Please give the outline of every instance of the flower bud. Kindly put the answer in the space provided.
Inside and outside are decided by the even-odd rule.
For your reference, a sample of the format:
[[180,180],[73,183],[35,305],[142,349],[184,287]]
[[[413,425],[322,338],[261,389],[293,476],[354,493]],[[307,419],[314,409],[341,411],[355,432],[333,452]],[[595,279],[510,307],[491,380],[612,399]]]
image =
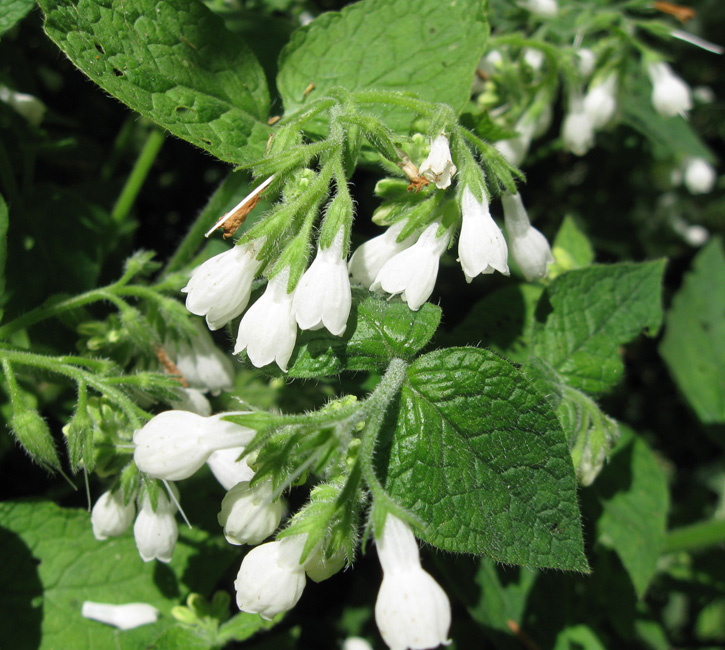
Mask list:
[[569,111],[564,120],[562,127],[562,137],[565,148],[578,156],[584,156],[594,144],[594,126],[589,115],[585,112],[582,100],[576,99],[570,103]]
[[153,510],[148,494],[144,493],[141,508],[134,524],[134,537],[140,555],[145,563],[155,559],[167,563],[171,561],[174,549],[178,536],[178,528],[175,518],[176,506],[170,502],[164,493],[159,492],[156,511]]
[[663,62],[654,62],[649,64],[647,71],[653,85],[652,98],[652,103],[657,112],[666,117],[671,117],[685,113],[692,108],[691,92],[688,85],[674,73],[668,64]]
[[253,548],[244,558],[234,584],[237,594],[237,604],[241,611],[259,614],[268,621],[278,614],[289,610],[297,603],[303,592],[306,580],[304,567],[299,563],[306,536],[295,535],[279,541],[269,542]]
[[124,505],[123,490],[117,490],[113,492],[107,491],[97,500],[91,511],[91,522],[94,536],[97,540],[102,541],[122,534],[132,524],[135,514],[135,506],[133,500]]
[[252,545],[257,545],[272,534],[278,527],[284,512],[284,502],[278,498],[273,500],[273,490],[271,481],[263,481],[250,488],[250,481],[244,481],[237,484],[228,491],[221,504],[221,510],[218,516],[218,522],[224,529],[225,537],[230,544],[237,545],[247,544]]
[[543,278],[547,275],[549,266],[554,260],[549,243],[543,234],[531,225],[520,195],[518,193],[514,195],[506,194],[502,196],[502,202],[507,233],[512,256],[527,281]]
[[684,183],[691,194],[701,194],[708,193],[713,189],[717,176],[715,168],[703,158],[695,157],[687,160],[684,166]]

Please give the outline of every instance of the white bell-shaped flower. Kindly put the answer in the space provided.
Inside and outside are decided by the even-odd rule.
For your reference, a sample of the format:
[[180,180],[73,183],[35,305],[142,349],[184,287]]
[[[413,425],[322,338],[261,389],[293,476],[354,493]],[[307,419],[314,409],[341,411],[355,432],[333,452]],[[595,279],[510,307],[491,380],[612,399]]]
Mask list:
[[552,17],[557,15],[558,11],[558,5],[557,0],[520,0],[518,4],[532,13],[541,17]]
[[466,281],[470,283],[472,279],[480,274],[488,274],[497,271],[505,275],[509,275],[508,260],[508,251],[505,239],[502,232],[491,216],[488,204],[484,194],[482,202],[477,199],[469,187],[464,187],[461,201],[462,223],[458,244],[459,261],[465,274]]
[[94,537],[100,541],[120,535],[128,529],[134,519],[135,513],[135,505],[133,499],[125,505],[122,490],[104,492],[96,502],[91,511],[91,521]]
[[234,368],[232,362],[226,354],[216,346],[211,336],[201,322],[195,320],[194,324],[197,333],[189,343],[182,341],[176,343],[170,342],[165,345],[167,351],[190,388],[210,392],[214,395],[218,395],[223,390],[231,390],[234,385]]
[[583,100],[583,109],[594,129],[600,129],[610,122],[616,112],[617,106],[616,94],[618,77],[616,73],[612,73],[599,83],[589,88]]
[[451,620],[450,601],[439,584],[421,566],[418,546],[409,525],[389,514],[385,521],[383,533],[376,541],[377,551],[384,575],[375,608],[375,619],[382,637],[391,650],[422,650],[449,643],[448,636]]
[[562,124],[562,139],[566,149],[578,156],[583,156],[591,149],[594,144],[594,126],[589,115],[584,109],[582,98],[574,98],[570,103],[569,110]]
[[427,226],[415,244],[391,258],[383,265],[371,287],[373,291],[382,291],[395,295],[399,294],[412,310],[417,311],[429,298],[435,285],[441,256],[448,246],[451,236],[450,228],[439,237],[437,233],[441,224],[436,220]]
[[249,481],[244,481],[237,484],[228,491],[221,504],[221,510],[218,515],[218,522],[224,529],[225,537],[230,544],[237,545],[247,544],[252,545],[257,545],[272,534],[278,527],[284,512],[285,507],[281,498],[273,499],[273,488],[271,480],[264,480],[251,487]]
[[234,353],[238,354],[245,350],[254,367],[260,368],[273,362],[277,363],[281,370],[285,371],[293,352],[297,333],[297,325],[293,306],[294,292],[288,293],[287,289],[290,275],[289,266],[275,276],[269,282],[264,293],[243,317],[239,327]]
[[159,610],[147,603],[130,603],[119,605],[86,601],[82,603],[81,615],[86,618],[110,625],[122,630],[127,630],[156,622],[159,616]]
[[235,245],[231,249],[211,258],[195,269],[189,281],[181,291],[187,293],[186,306],[191,313],[201,316],[206,316],[206,322],[211,330],[218,329],[243,312],[249,301],[253,281],[262,264],[256,257],[263,243],[261,238],[242,245]]
[[360,637],[349,637],[345,639],[342,645],[342,650],[373,650],[372,645],[366,640]]
[[247,463],[246,457],[240,459],[245,447],[235,447],[227,449],[219,450],[212,453],[207,460],[207,464],[211,470],[218,482],[228,491],[238,483],[245,481],[249,481],[253,478],[254,473]]
[[523,53],[523,57],[525,62],[532,70],[537,72],[540,71],[543,66],[545,59],[545,55],[540,49],[534,48],[526,48]]
[[445,134],[441,133],[433,139],[428,157],[421,165],[420,170],[420,174],[429,181],[433,183],[440,189],[445,189],[450,186],[452,178],[458,170],[452,160],[449,144],[449,139]]
[[697,157],[687,159],[684,165],[684,183],[690,193],[695,194],[701,194],[708,193],[713,189],[717,176],[715,168],[703,158]]
[[0,84],[0,100],[6,103],[31,124],[37,127],[43,120],[47,107],[36,97],[32,95],[16,91]]
[[255,431],[220,419],[222,416],[204,417],[185,411],[166,411],[155,416],[141,429],[135,432],[133,439],[135,445],[134,460],[138,468],[150,477],[175,481],[187,478],[196,472],[207,460],[211,453],[219,449],[243,446],[249,443],[255,435]]
[[294,293],[293,307],[298,325],[303,330],[316,330],[324,327],[335,336],[341,336],[345,331],[351,307],[351,286],[346,262],[343,256],[344,232],[341,228],[328,248],[318,248],[315,259],[302,277]]
[[186,411],[202,416],[206,417],[211,415],[212,409],[210,402],[200,390],[189,388],[182,388],[177,399],[168,401],[169,406],[171,406],[173,410]]
[[549,266],[554,260],[549,243],[543,234],[531,225],[520,195],[518,193],[514,195],[508,194],[502,195],[502,199],[506,229],[509,241],[509,249],[514,260],[519,267],[527,281],[543,278],[547,275]]
[[178,536],[178,528],[175,517],[176,505],[171,502],[164,493],[159,492],[156,511],[153,510],[148,494],[144,493],[140,510],[134,524],[134,536],[138,551],[144,562],[148,562],[156,559],[162,562],[167,563],[171,561],[174,549]]
[[303,592],[306,580],[304,567],[300,563],[306,535],[295,535],[278,541],[270,542],[256,546],[244,557],[235,582],[237,604],[240,610],[249,613],[257,613],[268,620],[280,613],[290,610],[297,603]]
[[692,101],[690,88],[680,77],[675,74],[666,62],[651,62],[646,69],[653,85],[651,101],[656,111],[666,117],[672,117],[680,114],[684,114],[692,108]]
[[577,58],[575,62],[580,73],[585,79],[590,77],[596,66],[596,56],[593,51],[587,48],[581,48],[576,51]]
[[416,240],[415,233],[400,242],[396,240],[407,223],[403,220],[392,225],[381,235],[369,240],[360,246],[353,254],[348,263],[348,270],[353,280],[369,289],[374,283],[378,273],[385,263],[397,254],[405,250],[414,244]]

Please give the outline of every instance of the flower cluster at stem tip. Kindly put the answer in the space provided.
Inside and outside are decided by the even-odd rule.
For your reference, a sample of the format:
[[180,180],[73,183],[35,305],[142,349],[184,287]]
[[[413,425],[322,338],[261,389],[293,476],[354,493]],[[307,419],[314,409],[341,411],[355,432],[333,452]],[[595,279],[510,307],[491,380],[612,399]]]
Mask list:
[[[434,291],[441,257],[450,246],[459,225],[458,256],[467,283],[478,275],[499,272],[509,275],[509,253],[527,280],[544,278],[552,258],[550,248],[544,236],[532,227],[521,202],[516,213],[504,209],[509,243],[490,212],[486,179],[460,135],[456,136],[456,157],[451,152],[451,138],[442,130],[430,139],[429,153],[418,169],[402,150],[398,164],[416,189],[428,186],[419,204],[420,210],[431,208],[423,221],[411,214],[392,221],[385,233],[362,244],[347,261],[352,210],[346,182],[336,179],[338,193],[328,206],[314,258],[305,272],[298,273],[299,259],[295,258],[299,237],[294,237],[273,265],[264,258],[269,242],[267,235],[252,237],[254,229],[230,249],[197,266],[184,289],[188,311],[205,317],[210,330],[218,329],[242,314],[233,353],[244,353],[256,368],[275,363],[285,372],[293,355],[298,330],[325,329],[334,336],[344,335],[352,304],[352,281],[372,291],[399,297],[413,310],[419,310]],[[269,279],[262,295],[248,309],[254,280],[266,267]],[[442,198],[458,175],[455,198]],[[440,205],[456,205],[457,219],[453,217]],[[284,210],[284,202],[278,212],[272,211],[269,221]],[[306,252],[303,246],[302,263],[306,265]],[[256,202],[256,190],[249,197]],[[246,198],[235,209],[245,206]],[[465,175],[458,171],[463,164]]]

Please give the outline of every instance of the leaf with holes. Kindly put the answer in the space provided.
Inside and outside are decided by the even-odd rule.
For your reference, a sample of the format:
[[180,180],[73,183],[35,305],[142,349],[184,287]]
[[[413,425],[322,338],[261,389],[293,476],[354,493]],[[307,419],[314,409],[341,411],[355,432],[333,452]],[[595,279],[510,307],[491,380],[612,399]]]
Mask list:
[[242,164],[262,155],[270,131],[266,124],[269,107],[269,95],[265,76],[261,66],[244,42],[226,29],[222,20],[197,0],[177,0],[172,3],[138,0],[118,4],[110,0],[74,0],[70,2],[38,0],[45,14],[45,29],[50,38],[63,50],[75,65],[105,90],[128,106],[182,138],[226,161]]
[[441,549],[487,556],[499,562],[585,571],[589,568],[584,553],[574,473],[569,451],[556,416],[547,402],[514,366],[489,351],[475,348],[451,348],[424,355],[409,367],[396,413],[390,413],[387,441],[383,441],[376,457],[379,474],[388,493],[425,523],[421,538]]

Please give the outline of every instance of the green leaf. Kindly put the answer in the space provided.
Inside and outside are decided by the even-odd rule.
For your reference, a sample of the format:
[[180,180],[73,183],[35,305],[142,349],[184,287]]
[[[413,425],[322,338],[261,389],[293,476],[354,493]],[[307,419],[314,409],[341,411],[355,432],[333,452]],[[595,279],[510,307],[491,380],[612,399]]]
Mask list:
[[594,252],[591,244],[574,219],[570,216],[566,216],[553,242],[552,251],[556,262],[549,268],[549,277],[553,278],[567,271],[588,267],[594,262]]
[[112,0],[74,0],[70,2],[38,0],[46,16],[45,29],[49,37],[64,51],[74,64],[105,90],[130,107],[182,138],[226,161],[239,164],[261,157],[270,131],[265,122],[269,108],[269,95],[263,70],[254,56],[241,39],[227,31],[222,20],[197,0],[178,0],[173,3],[158,3],[151,0],[130,0],[119,6]]
[[424,355],[409,367],[394,422],[389,422],[391,438],[375,457],[387,492],[425,524],[420,537],[441,549],[483,555],[500,562],[586,571],[576,493],[576,483],[568,449],[556,417],[546,401],[514,366],[489,351],[473,348],[451,348]]
[[445,344],[454,345],[464,342],[468,344],[485,346],[515,362],[524,362],[529,358],[531,329],[534,319],[536,305],[544,289],[540,285],[527,284],[510,285],[495,291],[476,303],[466,317],[449,335],[440,337]]
[[[214,539],[198,528],[180,531],[180,537],[171,564],[145,563],[140,559],[131,533],[100,543],[92,535],[89,514],[83,510],[60,508],[51,502],[4,502],[0,507],[0,553],[14,561],[0,564],[0,606],[4,614],[0,619],[0,638],[12,648],[95,650],[99,648],[116,648],[120,650],[135,650],[148,647],[175,623],[169,611],[188,592],[209,593],[237,555],[220,539]],[[81,605],[86,600],[110,603],[147,602],[158,608],[162,616],[157,623],[122,632],[106,625],[80,617]],[[190,640],[198,635],[188,632]]]
[[3,312],[2,306],[4,302],[3,296],[5,295],[5,269],[7,254],[7,234],[9,223],[9,218],[7,205],[1,194],[0,197],[0,321],[2,320]]
[[686,275],[682,286],[673,299],[671,310],[667,313],[665,334],[660,347],[660,351],[676,383],[701,421],[706,424],[725,423],[725,307],[725,256],[721,239],[713,239],[695,258],[692,270]]
[[34,0],[3,0],[0,3],[0,35],[4,34],[19,22],[31,11],[35,4]]
[[[440,2],[436,0],[420,0],[413,5],[395,0],[364,0],[337,12],[324,13],[308,26],[296,31],[280,56],[277,84],[284,101],[286,112],[296,111],[304,105],[305,91],[312,82],[315,86],[309,97],[316,99],[337,85],[351,90],[405,90],[425,100],[447,103],[459,112],[468,101],[476,67],[486,45],[488,30],[480,0],[459,0],[455,2]],[[395,108],[380,114],[392,129],[407,130],[415,116],[405,109]]]
[[662,319],[661,288],[664,260],[642,263],[625,263],[608,266],[596,266],[569,272],[555,279],[549,286],[539,302],[533,329],[533,355],[542,358],[557,370],[567,384],[590,394],[601,393],[610,389],[618,383],[624,370],[618,347],[633,339],[645,328],[651,336],[657,333]]
[[353,293],[353,306],[348,321],[348,329],[342,337],[333,336],[324,329],[302,333],[298,339],[298,344],[288,373],[289,377],[314,377],[337,374],[344,370],[372,370],[385,368],[393,357],[410,359],[430,341],[440,322],[441,312],[439,307],[426,302],[417,313],[410,310],[407,305],[398,299],[387,301],[378,295],[357,288]]
[[622,441],[614,451],[611,461],[607,464],[593,488],[598,496],[603,509],[602,514],[597,522],[597,538],[599,542],[615,551],[619,556],[632,581],[638,596],[642,597],[656,571],[658,557],[664,545],[668,500],[667,480],[661,467],[645,442],[624,427]]
[[219,636],[221,641],[244,641],[260,631],[270,629],[282,620],[283,615],[279,615],[270,620],[265,620],[260,615],[240,612],[221,625],[219,631]]

